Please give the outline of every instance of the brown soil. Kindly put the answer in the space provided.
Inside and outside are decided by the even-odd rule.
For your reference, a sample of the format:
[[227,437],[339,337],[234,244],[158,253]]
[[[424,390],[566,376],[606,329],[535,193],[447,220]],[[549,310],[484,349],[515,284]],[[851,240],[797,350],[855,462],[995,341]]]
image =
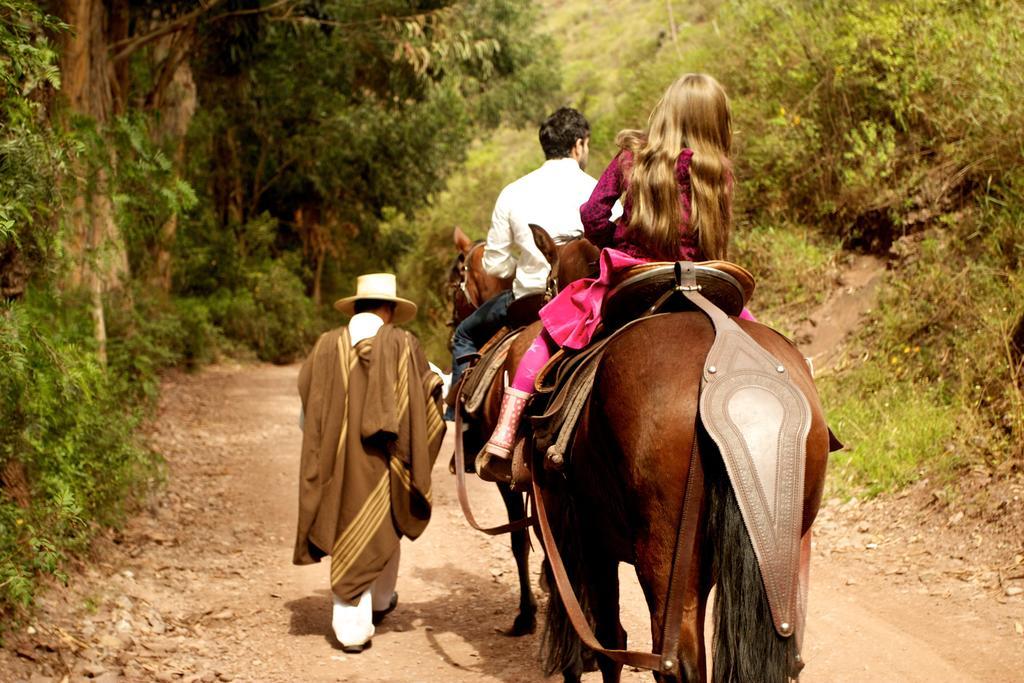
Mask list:
[[[329,636],[330,604],[325,566],[295,568],[290,563],[300,434],[297,425],[296,367],[220,366],[195,374],[168,378],[151,439],[169,462],[166,489],[120,533],[99,540],[92,563],[73,572],[67,589],[56,585],[47,592],[31,625],[10,636],[0,655],[0,681],[237,680],[256,681],[540,681],[537,635],[512,640],[497,632],[511,623],[517,598],[513,563],[505,540],[474,533],[461,517],[443,452],[435,472],[435,513],[424,537],[403,547],[399,608],[379,627],[372,649],[354,657],[336,650]],[[868,503],[830,501],[821,514],[814,559],[804,681],[1020,681],[1024,663],[1024,597],[1011,589],[1024,586],[1024,560],[1020,534],[973,538],[956,523],[935,530],[913,517],[915,495]],[[623,566],[623,620],[635,647],[650,645],[644,601],[628,566]],[[471,494],[484,521],[499,520],[503,508],[493,487],[475,481]],[[624,680],[651,680],[649,674],[626,670]]]
[[845,338],[857,325],[862,316],[869,312],[875,304],[879,286],[883,279],[886,269],[886,263],[882,258],[868,254],[853,255],[848,264],[842,268],[836,286],[827,300],[817,307],[797,329],[796,340],[806,356],[812,360],[816,372],[821,373],[839,361],[845,348],[842,343]]

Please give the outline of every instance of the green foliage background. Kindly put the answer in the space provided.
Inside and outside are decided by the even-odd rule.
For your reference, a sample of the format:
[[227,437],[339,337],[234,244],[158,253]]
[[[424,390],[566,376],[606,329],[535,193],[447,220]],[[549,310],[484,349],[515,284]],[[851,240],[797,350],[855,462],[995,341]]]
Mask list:
[[[591,173],[598,176],[612,156],[615,131],[642,125],[664,87],[686,70],[711,72],[730,92],[736,137],[737,225],[732,258],[753,271],[760,282],[753,308],[761,319],[789,333],[838,285],[834,277],[852,250],[885,256],[889,266],[880,299],[836,366],[818,379],[833,427],[850,448],[834,457],[829,486],[842,494],[878,494],[927,476],[951,483],[964,466],[987,467],[1000,476],[1019,476],[1024,458],[1020,350],[1014,343],[1024,300],[1024,137],[1024,2],[928,0],[562,1],[317,1],[302,4],[305,22],[268,22],[255,15],[201,24],[191,64],[198,86],[198,107],[179,154],[143,93],[156,82],[151,49],[130,60],[134,89],[126,110],[105,124],[69,114],[62,100],[57,39],[67,28],[26,0],[0,0],[0,294],[0,604],[0,621],[29,605],[38,576],[59,574],[64,556],[85,550],[92,533],[119,520],[160,478],[160,460],[134,436],[157,394],[162,369],[196,367],[227,355],[287,363],[301,356],[317,333],[340,322],[329,303],[350,290],[359,272],[396,270],[402,292],[422,305],[414,325],[434,362],[447,367],[445,277],[453,256],[452,228],[483,238],[500,188],[542,162],[536,126],[557,105],[577,106],[592,120]],[[87,294],[68,285],[75,254],[68,223],[77,172],[91,181],[106,171],[130,272],[103,300],[109,337],[106,366],[98,362]],[[155,255],[167,249],[173,265],[170,290],[154,285]],[[231,8],[260,6],[259,0],[231,0]],[[178,230],[169,242],[164,228],[173,219]]]

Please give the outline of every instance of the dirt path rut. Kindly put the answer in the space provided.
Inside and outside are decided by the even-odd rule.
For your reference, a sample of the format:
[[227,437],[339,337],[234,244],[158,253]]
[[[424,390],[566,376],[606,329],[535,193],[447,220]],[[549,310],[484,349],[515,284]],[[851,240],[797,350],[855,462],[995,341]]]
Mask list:
[[[168,460],[168,481],[163,493],[119,534],[98,543],[99,561],[73,576],[69,587],[50,589],[33,624],[11,637],[0,654],[0,681],[216,681],[541,681],[537,635],[511,640],[496,631],[510,624],[517,599],[514,566],[505,539],[492,539],[472,531],[462,519],[447,470],[448,446],[435,469],[435,514],[421,540],[403,544],[398,608],[379,628],[371,649],[353,657],[334,648],[329,638],[330,604],[325,566],[294,568],[290,563],[296,508],[296,476],[300,437],[295,382],[297,367],[219,366],[195,375],[176,375],[166,382],[152,441]],[[833,501],[823,512],[812,571],[811,612],[807,637],[805,683],[832,681],[951,681],[1008,682],[1024,680],[1024,597],[983,590],[944,572],[946,565],[919,540],[914,561],[906,559],[915,548],[871,542],[859,506]],[[650,645],[644,604],[629,567],[623,566],[623,620],[634,646]],[[499,520],[502,508],[494,488],[475,481],[472,494],[483,520]],[[652,680],[648,674],[626,670],[624,680]]]

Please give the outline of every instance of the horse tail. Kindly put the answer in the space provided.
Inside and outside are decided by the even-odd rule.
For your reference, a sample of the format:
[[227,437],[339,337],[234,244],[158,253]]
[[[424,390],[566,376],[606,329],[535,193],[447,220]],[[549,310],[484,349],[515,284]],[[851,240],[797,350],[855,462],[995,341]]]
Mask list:
[[[565,672],[580,674],[586,669],[592,668],[593,653],[584,646],[571,622],[556,588],[549,564],[545,558],[543,569],[549,590],[548,608],[541,643],[541,650],[545,675],[550,676]],[[585,568],[582,546],[576,533],[562,533],[559,538],[558,549],[570,579],[581,576]],[[561,529],[577,528],[573,525],[575,513],[571,498],[564,489],[559,497],[559,504],[549,511],[559,516],[554,525]],[[595,621],[590,605],[587,589],[584,581],[574,581],[578,600],[585,616],[592,625]]]
[[775,629],[759,565],[734,492],[717,448],[705,434],[702,443],[715,457],[704,458],[709,491],[708,540],[713,552],[712,573],[718,577],[714,610],[713,661],[712,680],[716,683],[744,683],[755,680],[765,683],[787,683],[790,679],[791,664],[797,655],[795,637],[781,638]]

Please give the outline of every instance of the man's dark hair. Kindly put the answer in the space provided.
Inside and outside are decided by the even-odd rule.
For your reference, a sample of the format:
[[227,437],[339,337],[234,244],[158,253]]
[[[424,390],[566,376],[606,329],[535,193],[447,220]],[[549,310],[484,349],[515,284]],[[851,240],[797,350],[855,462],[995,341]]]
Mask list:
[[585,117],[577,110],[563,106],[555,112],[540,125],[539,134],[540,143],[546,159],[556,159],[568,157],[575,145],[577,140],[586,140],[590,134],[589,124]]
[[383,307],[390,307],[393,313],[397,304],[392,301],[372,299],[357,299],[354,303],[354,309],[356,314],[376,310]]

